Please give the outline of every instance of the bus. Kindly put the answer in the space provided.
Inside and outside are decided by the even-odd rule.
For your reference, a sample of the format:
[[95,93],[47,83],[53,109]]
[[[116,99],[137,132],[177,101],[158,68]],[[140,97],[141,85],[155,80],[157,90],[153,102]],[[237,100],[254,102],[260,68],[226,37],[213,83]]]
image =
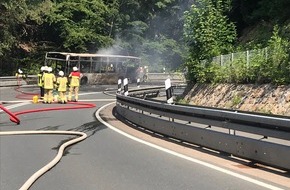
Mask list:
[[78,67],[80,72],[82,73],[81,84],[117,84],[118,79],[122,79],[127,78],[131,82],[136,82],[138,78],[142,79],[145,78],[143,72],[140,72],[141,64],[141,58],[132,56],[114,55],[99,54],[79,53],[55,52],[47,52],[45,56],[45,65],[52,67],[55,73],[61,70],[68,76],[74,66]]

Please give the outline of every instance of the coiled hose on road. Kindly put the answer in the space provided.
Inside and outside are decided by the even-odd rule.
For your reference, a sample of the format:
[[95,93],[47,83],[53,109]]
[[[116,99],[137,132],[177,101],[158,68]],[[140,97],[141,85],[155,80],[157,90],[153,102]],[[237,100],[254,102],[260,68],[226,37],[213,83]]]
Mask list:
[[76,135],[80,137],[76,138],[75,138],[61,145],[59,149],[57,154],[53,160],[43,167],[36,172],[21,186],[20,190],[25,190],[29,189],[34,182],[41,176],[48,171],[58,163],[61,159],[65,148],[71,145],[79,142],[87,138],[87,134],[83,132],[73,131],[7,131],[5,132],[0,132],[0,136],[9,135],[39,135],[43,134],[56,135]]
[[[58,163],[61,159],[65,148],[71,145],[79,142],[87,138],[87,134],[83,132],[75,131],[3,131],[5,132],[0,132],[0,136],[17,135],[40,135],[44,134],[55,135],[74,135],[78,136],[78,137],[66,142],[60,146],[60,147],[57,154],[53,160],[33,174],[21,187],[20,190],[25,190],[29,189],[34,182],[41,176],[48,171]],[[10,120],[15,123],[20,124],[20,119],[16,116],[18,115],[31,113],[57,110],[78,109],[92,108],[96,106],[95,104],[76,102],[69,102],[69,104],[73,104],[75,106],[56,107],[40,109],[26,110],[18,112],[13,113],[0,104],[0,108],[10,116]],[[26,93],[26,95],[36,95],[34,94],[30,94]],[[21,92],[23,91],[19,91],[17,92]]]

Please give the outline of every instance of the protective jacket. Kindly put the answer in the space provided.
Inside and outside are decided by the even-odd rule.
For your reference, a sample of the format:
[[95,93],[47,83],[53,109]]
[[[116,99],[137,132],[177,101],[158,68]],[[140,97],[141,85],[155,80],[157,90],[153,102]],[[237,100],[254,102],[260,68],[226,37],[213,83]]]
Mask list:
[[65,92],[67,89],[67,85],[68,81],[67,77],[58,77],[57,80],[57,86],[58,86],[57,90],[61,92]]
[[52,89],[54,88],[54,84],[56,80],[55,75],[52,73],[44,73],[44,74],[42,78],[43,84],[44,89]]
[[38,85],[39,87],[43,87],[42,79],[43,75],[43,73],[40,73],[36,76],[38,76]]
[[78,71],[74,71],[70,73],[69,77],[71,78],[70,81],[70,86],[73,87],[78,87],[80,84],[81,73]]

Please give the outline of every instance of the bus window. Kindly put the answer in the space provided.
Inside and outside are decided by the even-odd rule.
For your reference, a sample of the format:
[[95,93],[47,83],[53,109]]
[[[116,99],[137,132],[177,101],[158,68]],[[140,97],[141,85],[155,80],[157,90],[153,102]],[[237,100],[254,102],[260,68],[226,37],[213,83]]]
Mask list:
[[101,62],[101,68],[100,72],[102,73],[106,73],[107,69],[107,62]]
[[116,63],[116,72],[121,73],[125,73],[125,68],[122,63],[123,62],[120,62]]
[[80,65],[80,71],[83,73],[90,73],[91,71],[90,72],[91,64],[90,62],[81,62]]
[[92,68],[91,69],[92,73],[100,73],[100,67],[101,59],[98,57],[93,57],[92,60]]

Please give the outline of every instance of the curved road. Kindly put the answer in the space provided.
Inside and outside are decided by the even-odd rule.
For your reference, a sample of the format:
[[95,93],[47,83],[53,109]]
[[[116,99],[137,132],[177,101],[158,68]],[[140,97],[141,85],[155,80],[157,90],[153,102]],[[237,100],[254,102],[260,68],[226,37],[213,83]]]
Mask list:
[[[231,189],[235,190],[252,189],[287,189],[287,188],[256,177],[249,177],[256,182],[262,182],[257,184],[225,173],[162,151],[138,142],[118,133],[97,120],[95,115],[97,110],[107,104],[114,101],[114,97],[102,93],[103,88],[89,88],[81,90],[80,102],[88,102],[96,104],[94,108],[32,113],[18,116],[22,122],[18,125],[11,122],[6,114],[0,112],[0,131],[51,130],[83,131],[89,136],[85,140],[66,149],[65,153],[60,162],[53,168],[42,176],[31,186],[31,190],[53,189],[58,190],[126,190],[154,190],[199,189],[203,190]],[[19,189],[30,176],[53,159],[60,145],[74,136],[68,135],[22,135],[18,136],[0,136],[0,190],[12,190]],[[59,104],[43,104],[17,103],[4,105],[13,112],[31,109],[45,108],[59,106],[68,106]],[[0,88],[0,101],[9,101],[16,100],[17,93],[11,88]],[[38,91],[33,88],[28,88],[24,91]]]

